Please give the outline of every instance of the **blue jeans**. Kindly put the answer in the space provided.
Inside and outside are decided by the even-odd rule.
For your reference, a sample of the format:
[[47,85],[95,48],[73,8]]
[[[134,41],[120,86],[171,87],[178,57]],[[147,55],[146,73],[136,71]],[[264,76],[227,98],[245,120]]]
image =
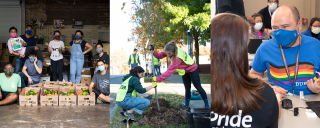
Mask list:
[[137,66],[138,65],[131,65],[131,68],[133,68]]
[[19,72],[18,74],[21,78],[21,90],[25,88],[25,87],[29,87],[31,85],[37,84],[40,82],[38,81],[33,81],[33,84],[28,84],[28,78],[23,72]]
[[83,57],[75,58],[76,57],[70,59],[70,76],[71,82],[73,82],[75,84],[79,84],[81,79],[81,74],[83,67],[84,63],[84,59]]
[[121,102],[117,102],[117,105],[120,107],[128,110],[131,109],[141,115],[142,115],[143,111],[150,105],[150,101],[147,99],[138,97],[134,97],[130,96],[132,95],[131,93],[127,93],[123,101]]
[[21,58],[17,56],[16,59],[15,69],[15,73],[17,73],[17,75],[20,71],[21,67],[24,63],[26,59],[27,58]]
[[155,76],[159,76],[160,74],[160,66],[158,65],[154,65],[155,71]]

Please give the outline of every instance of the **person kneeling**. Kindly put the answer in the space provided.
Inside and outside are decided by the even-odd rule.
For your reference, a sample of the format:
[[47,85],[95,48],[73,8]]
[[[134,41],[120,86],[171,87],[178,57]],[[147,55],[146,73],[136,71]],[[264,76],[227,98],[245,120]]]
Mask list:
[[138,114],[142,115],[143,111],[150,105],[150,101],[148,99],[144,98],[137,97],[137,93],[144,93],[148,91],[157,86],[157,82],[153,82],[149,87],[143,88],[139,80],[143,76],[144,72],[143,68],[139,66],[137,66],[130,70],[130,74],[128,74],[123,78],[123,82],[119,89],[117,93],[116,101],[118,106],[122,108],[128,110],[123,114],[133,120],[134,120],[134,116],[133,111],[137,112]]
[[20,75],[21,79],[21,88],[29,87],[30,85],[37,84],[39,83],[42,72],[42,61],[37,59],[36,54],[38,53],[34,50],[30,50],[28,54],[29,59],[25,61],[22,71],[22,72],[17,73]]
[[[0,105],[4,105],[9,104],[14,102],[18,99],[18,95],[19,94],[21,93],[21,85],[20,80],[21,80],[20,76],[14,73],[14,69],[11,63],[8,62],[4,64],[4,69],[5,73],[0,73],[0,93]],[[18,94],[17,93],[16,95],[17,90],[18,92]]]
[[[102,60],[98,60],[97,63],[97,65],[99,72],[95,73],[93,77],[92,81],[89,87],[89,90],[90,94],[95,94],[97,98],[97,102],[99,103],[106,102],[110,102],[110,72],[106,70],[105,66],[105,62]],[[92,87],[96,84],[97,84],[97,88],[96,89],[92,91]]]

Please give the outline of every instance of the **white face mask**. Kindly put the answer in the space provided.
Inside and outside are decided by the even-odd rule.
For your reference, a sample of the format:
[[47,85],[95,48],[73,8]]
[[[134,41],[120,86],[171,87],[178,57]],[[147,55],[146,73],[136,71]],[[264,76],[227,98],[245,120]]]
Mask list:
[[315,34],[319,34],[320,32],[320,27],[312,27],[312,32]]
[[277,4],[275,3],[273,3],[269,5],[269,8],[273,11],[277,9]]
[[261,30],[262,26],[263,28],[263,23],[262,22],[260,23],[256,23],[254,27],[256,30]]

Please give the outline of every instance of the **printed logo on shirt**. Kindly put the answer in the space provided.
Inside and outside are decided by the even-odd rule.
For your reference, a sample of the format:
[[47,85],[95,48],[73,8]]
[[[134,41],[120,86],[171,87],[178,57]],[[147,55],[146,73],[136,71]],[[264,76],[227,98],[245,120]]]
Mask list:
[[[238,127],[243,127],[248,128],[246,127],[251,127],[251,126],[253,119],[251,115],[244,115],[246,116],[242,117],[242,110],[239,110],[239,114],[238,115],[234,115],[230,117],[227,115],[218,115],[217,113],[211,112],[211,122],[217,122],[213,124],[215,124],[218,126],[212,126],[212,128],[220,128],[225,126]],[[225,122],[224,123],[224,124],[221,123]]]
[[99,85],[101,89],[108,87],[109,83],[110,84],[109,80],[105,79],[106,80],[99,80],[99,84],[101,85]]
[[16,87],[15,83],[11,83],[11,87],[14,88]]
[[[270,63],[269,67],[270,69],[270,75],[275,84],[287,84],[291,83],[288,77],[284,66],[276,66]],[[311,63],[307,62],[300,62],[298,71],[297,80],[295,81],[306,81],[310,79],[314,76],[314,70],[315,66]],[[291,79],[293,82],[294,78],[295,68],[295,64],[290,64],[291,65],[288,65]],[[299,86],[306,85],[306,82],[296,82],[296,86]]]

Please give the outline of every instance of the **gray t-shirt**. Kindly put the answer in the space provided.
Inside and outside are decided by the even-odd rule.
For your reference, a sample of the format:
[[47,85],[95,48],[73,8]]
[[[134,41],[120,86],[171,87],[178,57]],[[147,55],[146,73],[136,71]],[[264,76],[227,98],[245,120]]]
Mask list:
[[107,96],[110,94],[110,73],[109,71],[105,71],[107,72],[103,75],[101,75],[100,71],[96,73],[93,77],[92,82],[96,84],[97,85],[97,89],[103,94]]
[[63,59],[63,57],[62,53],[59,52],[60,49],[65,48],[64,46],[64,42],[62,41],[57,42],[53,40],[51,42],[50,40],[49,47],[52,49],[50,58],[55,61],[57,61],[61,59]]
[[[41,74],[39,74],[36,70],[35,66],[31,64],[30,60],[28,59],[27,58],[24,64],[25,67],[27,67],[27,72],[33,81],[38,81],[36,82],[40,81]],[[37,61],[37,66],[42,69],[43,68],[42,61],[40,60]]]

